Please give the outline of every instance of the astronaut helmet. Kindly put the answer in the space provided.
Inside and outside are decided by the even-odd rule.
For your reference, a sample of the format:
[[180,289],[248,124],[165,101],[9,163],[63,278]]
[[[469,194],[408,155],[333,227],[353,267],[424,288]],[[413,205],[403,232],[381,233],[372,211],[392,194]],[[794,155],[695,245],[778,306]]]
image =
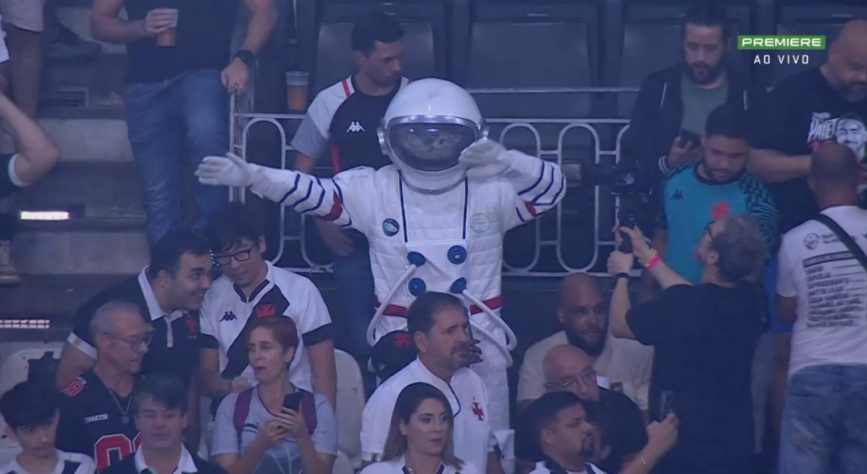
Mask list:
[[487,129],[475,101],[467,91],[452,82],[439,79],[422,79],[411,83],[401,89],[392,100],[387,110],[378,134],[382,150],[400,170],[402,180],[411,187],[421,191],[434,192],[448,190],[463,180],[466,174],[466,168],[458,162],[461,153],[471,144],[487,135]]

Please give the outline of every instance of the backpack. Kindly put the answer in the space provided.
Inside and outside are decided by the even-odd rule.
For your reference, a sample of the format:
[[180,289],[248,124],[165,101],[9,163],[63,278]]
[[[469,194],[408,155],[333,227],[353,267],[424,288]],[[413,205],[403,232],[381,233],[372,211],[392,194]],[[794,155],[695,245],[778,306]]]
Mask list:
[[[235,403],[233,418],[233,423],[238,435],[239,443],[241,438],[241,434],[246,422],[250,409],[253,394],[257,387],[253,387],[239,393]],[[301,413],[304,418],[307,428],[308,434],[312,434],[316,428],[317,422],[315,400],[313,394],[304,390],[297,389],[302,396],[300,407]]]

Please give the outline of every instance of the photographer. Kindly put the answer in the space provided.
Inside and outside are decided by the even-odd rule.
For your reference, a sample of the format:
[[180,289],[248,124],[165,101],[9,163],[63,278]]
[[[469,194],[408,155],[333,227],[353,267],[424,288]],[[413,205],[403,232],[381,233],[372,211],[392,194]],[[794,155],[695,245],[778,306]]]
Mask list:
[[[646,243],[640,230],[622,227],[618,235],[626,234],[632,245],[632,255],[614,250],[608,260],[608,272],[617,279],[610,306],[611,331],[617,337],[635,339],[643,344],[654,346],[655,355],[650,392],[650,411],[653,419],[661,420],[670,412],[676,413],[679,420],[680,443],[663,461],[656,472],[662,474],[701,472],[705,474],[730,474],[748,472],[754,447],[751,399],[751,369],[754,352],[763,327],[764,297],[762,290],[749,279],[761,268],[767,257],[767,249],[756,219],[739,213],[709,224],[695,252],[703,265],[701,283],[694,286],[668,267]],[[636,258],[650,272],[664,290],[655,300],[631,309],[628,291],[628,274]]]

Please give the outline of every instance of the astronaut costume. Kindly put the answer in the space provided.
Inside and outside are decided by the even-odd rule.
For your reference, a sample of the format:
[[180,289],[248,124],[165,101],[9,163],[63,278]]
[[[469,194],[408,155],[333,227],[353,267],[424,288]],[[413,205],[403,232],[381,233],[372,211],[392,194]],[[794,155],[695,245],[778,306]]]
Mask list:
[[506,148],[486,138],[487,130],[478,108],[470,94],[450,81],[427,79],[411,82],[396,95],[385,114],[379,136],[383,150],[394,163],[377,170],[363,167],[340,172],[331,181],[288,170],[277,170],[250,164],[236,157],[207,157],[196,173],[203,184],[249,186],[254,193],[297,210],[363,233],[370,242],[370,254],[378,308],[368,330],[368,341],[372,344],[391,331],[405,329],[407,309],[415,297],[427,291],[453,293],[468,305],[473,336],[480,341],[484,361],[472,366],[485,382],[490,402],[488,415],[506,461],[513,459],[506,369],[513,362],[509,353],[518,341],[500,317],[503,239],[506,232],[556,206],[565,194],[566,181],[558,165]]

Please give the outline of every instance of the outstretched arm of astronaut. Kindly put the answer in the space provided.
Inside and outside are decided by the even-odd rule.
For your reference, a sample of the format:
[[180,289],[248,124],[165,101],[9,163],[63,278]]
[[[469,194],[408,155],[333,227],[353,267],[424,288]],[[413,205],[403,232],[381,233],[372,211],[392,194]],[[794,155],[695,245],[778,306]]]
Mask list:
[[485,179],[497,178],[506,182],[514,192],[519,202],[503,202],[508,206],[515,206],[515,212],[507,210],[514,227],[530,220],[556,206],[564,197],[566,189],[566,180],[559,166],[516,150],[508,150],[497,142],[487,139],[482,139],[469,146],[461,155],[460,160],[468,169],[468,176],[472,178]]
[[314,215],[340,226],[346,227],[353,226],[350,214],[343,205],[344,199],[343,188],[354,186],[360,184],[355,178],[363,178],[371,174],[372,170],[363,168],[347,172],[350,179],[339,185],[340,179],[322,179],[292,170],[284,170],[269,168],[247,162],[230,152],[227,156],[206,156],[195,173],[202,184],[247,187],[255,194],[293,209],[302,214]]

